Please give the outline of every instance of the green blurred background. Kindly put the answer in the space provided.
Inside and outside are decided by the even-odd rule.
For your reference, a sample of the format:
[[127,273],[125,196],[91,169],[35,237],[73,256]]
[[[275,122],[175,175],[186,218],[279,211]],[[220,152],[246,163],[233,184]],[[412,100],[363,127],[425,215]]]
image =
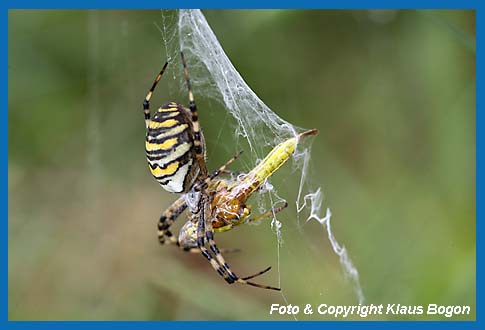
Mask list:
[[[235,67],[261,99],[283,118],[300,127],[317,127],[321,133],[313,140],[311,181],[323,185],[326,206],[333,210],[332,228],[358,269],[366,303],[416,305],[471,305],[473,314],[453,319],[475,319],[475,256],[475,11],[358,11],[240,10],[203,12]],[[166,57],[160,27],[161,11],[43,11],[10,10],[9,21],[9,319],[219,319],[293,319],[288,316],[268,316],[271,303],[285,304],[281,294],[247,287],[226,285],[201,256],[185,254],[173,247],[159,247],[156,237],[156,223],[161,211],[175,198],[161,189],[148,172],[144,152],[143,98]],[[225,256],[238,274],[247,275],[271,265],[276,268],[258,281],[272,286],[278,283],[277,261],[285,296],[291,304],[357,304],[356,297],[319,223],[295,224],[295,210],[292,206],[281,215],[284,243],[278,254],[275,236],[268,224],[241,227],[216,237],[220,246],[242,248],[242,252]],[[234,151],[218,134],[221,124],[200,92],[193,86],[201,106],[201,121],[207,136],[210,169],[216,167]],[[275,175],[271,182],[293,207],[298,184],[287,167]],[[173,80],[166,79],[154,96],[152,108],[171,100],[186,103],[185,93],[173,99]],[[445,319],[444,316],[382,316],[377,319]],[[300,319],[330,319],[319,315],[304,317]]]

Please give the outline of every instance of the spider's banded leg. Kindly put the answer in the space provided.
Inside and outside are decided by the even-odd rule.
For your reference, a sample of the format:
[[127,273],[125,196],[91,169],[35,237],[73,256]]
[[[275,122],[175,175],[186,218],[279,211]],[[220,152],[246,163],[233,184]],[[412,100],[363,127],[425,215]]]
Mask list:
[[257,273],[250,276],[248,276],[241,279],[245,280],[251,279],[253,278],[261,275],[269,271],[270,269],[271,271],[271,266]]
[[[200,249],[196,247],[188,248],[181,247],[178,241],[175,244],[179,246],[184,252],[193,253],[201,253],[201,251]],[[231,253],[240,252],[240,249],[236,248],[231,249],[229,248],[223,249],[225,248],[221,248],[221,253]]]
[[[227,263],[224,258],[221,252],[218,248],[214,240],[211,222],[207,220],[206,224],[205,232],[207,240],[210,246],[211,251],[213,252],[217,260],[218,264],[222,266],[228,277],[224,276],[225,280],[229,283],[238,282],[236,283],[244,284],[260,288],[273,290],[280,291],[281,289],[279,288],[263,285],[252,282],[246,280],[262,275],[271,269],[271,267],[257,273],[248,277],[240,278],[232,271]],[[220,273],[218,269],[216,270]]]
[[207,169],[205,163],[204,152],[204,148],[202,140],[200,124],[198,120],[198,116],[197,107],[194,98],[189,77],[189,75],[184,56],[183,52],[181,52],[181,58],[183,66],[184,74],[188,90],[189,100],[189,108],[191,112],[191,120],[193,129],[194,139],[194,149],[196,158],[200,168],[202,177],[207,177]]
[[161,244],[165,244],[165,236],[168,236],[169,238],[173,238],[171,243],[175,243],[176,239],[172,237],[172,233],[168,230],[178,216],[185,210],[187,206],[185,202],[184,196],[181,196],[170,205],[163,213],[160,218],[157,226],[158,228],[158,237]]
[[235,279],[228,276],[225,270],[212,256],[205,246],[205,233],[206,229],[205,226],[208,222],[205,217],[210,216],[210,209],[207,207],[209,202],[206,196],[201,199],[202,204],[198,221],[197,232],[197,244],[198,248],[203,256],[208,260],[215,271],[221,276],[230,284],[234,283]]
[[[238,283],[252,286],[260,288],[274,290],[279,291],[282,289],[274,287],[263,285],[256,283],[248,281],[246,280],[254,278],[261,275],[265,273],[271,269],[271,267],[269,267],[264,270],[252,275],[246,277],[240,278],[232,271],[222,255],[222,252],[218,248],[213,238],[213,233],[211,228],[206,228],[206,236],[210,246],[211,250],[214,254],[219,264],[222,265],[225,271],[229,277],[225,277],[226,281],[229,283],[237,282]],[[229,279],[234,282],[229,282],[228,279]]]
[[207,187],[208,184],[215,178],[226,171],[226,168],[231,164],[241,155],[243,151],[238,151],[234,156],[221,166],[217,169],[210,173],[207,178],[203,181],[199,183],[194,186],[194,190],[199,191]]
[[275,215],[280,212],[288,206],[288,202],[287,204],[286,200],[282,206],[275,207],[269,211],[266,212],[256,216],[250,218],[245,221],[245,223],[254,222],[267,218],[269,218]]
[[240,150],[242,151],[238,151],[234,156],[221,166],[217,169],[212,172],[205,181],[210,181],[224,172],[228,166],[234,162],[242,153],[244,151]]
[[155,79],[155,80],[147,95],[144,100],[143,105],[144,113],[146,128],[148,128],[150,120],[150,115],[149,102],[153,94],[154,90],[156,86],[160,80],[168,64],[168,62],[166,62],[163,67],[162,69]]
[[160,231],[158,234],[159,243],[163,245],[169,245],[178,244],[178,240],[175,238],[170,230],[165,230],[162,235]]

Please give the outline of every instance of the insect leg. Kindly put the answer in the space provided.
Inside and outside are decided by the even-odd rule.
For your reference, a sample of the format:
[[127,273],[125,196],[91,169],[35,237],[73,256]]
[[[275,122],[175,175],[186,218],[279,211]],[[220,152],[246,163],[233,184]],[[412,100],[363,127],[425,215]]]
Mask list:
[[288,206],[288,202],[287,204],[286,200],[282,206],[275,207],[269,211],[266,212],[256,216],[250,218],[243,222],[246,222],[244,223],[255,222],[266,218],[270,218],[280,212]]

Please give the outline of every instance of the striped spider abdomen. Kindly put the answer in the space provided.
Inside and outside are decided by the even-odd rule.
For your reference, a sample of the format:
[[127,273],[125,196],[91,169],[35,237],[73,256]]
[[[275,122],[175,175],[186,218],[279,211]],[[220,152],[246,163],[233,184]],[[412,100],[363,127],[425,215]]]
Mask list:
[[[145,148],[150,171],[154,177],[165,190],[174,193],[188,192],[199,172],[199,168],[194,150],[194,141],[191,117],[191,112],[180,104],[170,103],[159,108],[154,114],[148,124],[148,128],[146,136]],[[204,149],[204,143],[202,142],[202,149]]]

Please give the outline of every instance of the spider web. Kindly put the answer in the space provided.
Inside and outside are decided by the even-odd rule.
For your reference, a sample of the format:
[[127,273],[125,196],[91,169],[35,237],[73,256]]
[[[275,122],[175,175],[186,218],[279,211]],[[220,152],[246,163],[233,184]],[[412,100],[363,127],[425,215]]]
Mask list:
[[[249,171],[260,160],[277,144],[305,130],[282,119],[274,112],[254,93],[231,63],[204,16],[200,10],[174,10],[170,11],[162,11],[162,23],[159,27],[165,48],[165,56],[171,63],[169,70],[174,80],[178,81],[176,93],[186,92],[186,85],[181,74],[180,51],[184,51],[194,91],[198,104],[202,98],[211,104],[211,111],[215,102],[223,109],[224,121],[221,126],[231,127],[231,145],[237,150],[245,150],[245,156],[241,162],[245,171]],[[323,196],[321,187],[311,187],[309,177],[311,141],[302,141],[292,158],[293,171],[299,174],[299,187],[295,203],[299,231],[307,222],[316,221],[323,227],[322,238],[328,240],[334,253],[338,256],[344,276],[353,288],[359,304],[364,303],[364,296],[360,285],[358,272],[350,259],[346,249],[336,239],[331,229],[331,209],[323,207]],[[285,294],[285,281],[282,281],[281,252],[286,246],[283,229],[286,224],[276,218],[284,216],[279,214],[273,217],[271,224],[276,238],[278,266],[278,277],[282,297],[286,304],[291,303]],[[251,204],[257,203],[259,210],[264,212],[283,200],[272,185],[268,181],[262,192],[251,198]],[[207,142],[210,158],[214,146]],[[295,212],[291,208],[283,212]],[[218,146],[227,148],[228,143]],[[228,158],[232,155],[229,151]]]

